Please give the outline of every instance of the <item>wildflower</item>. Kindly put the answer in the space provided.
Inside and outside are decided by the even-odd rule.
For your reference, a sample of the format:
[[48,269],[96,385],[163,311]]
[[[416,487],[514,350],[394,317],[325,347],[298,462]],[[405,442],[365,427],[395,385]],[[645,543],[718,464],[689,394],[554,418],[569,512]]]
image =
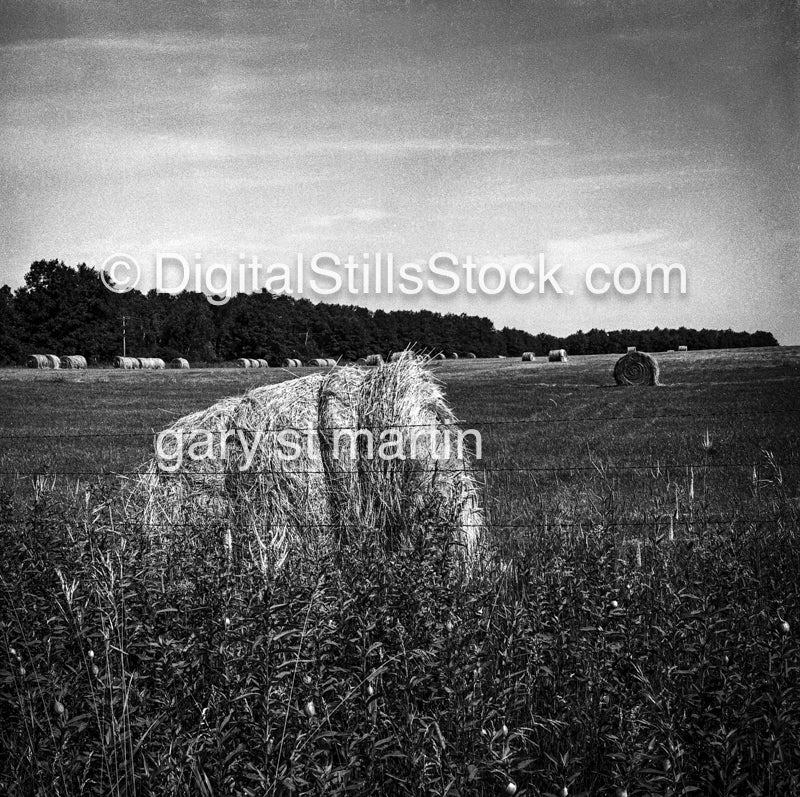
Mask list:
[[95,655],[94,651],[91,648],[89,651],[88,649],[87,655],[89,659],[93,659]]
[[91,669],[93,676],[97,677],[99,674],[99,668],[94,663],[91,668]]
[[59,715],[59,716],[64,714],[65,708],[63,704],[59,700],[55,700],[53,706],[55,713]]
[[513,795],[517,792],[517,787],[514,781],[509,781],[507,785],[505,790],[508,795]]
[[616,790],[616,797],[628,797],[628,793],[627,789],[621,787]]
[[501,730],[503,736],[507,736],[508,734],[508,728],[506,724],[503,724]]
[[612,600],[610,603],[610,608],[612,609],[616,609],[620,606],[617,600]]
[[567,786],[563,786],[559,792],[558,791],[559,797],[568,797],[569,793]]
[[790,631],[790,626],[788,622],[784,620],[785,621],[782,621],[780,625],[780,629],[784,634],[788,634]]
[[316,715],[316,711],[315,706],[312,700],[309,700],[304,707],[305,714],[310,718],[314,717]]

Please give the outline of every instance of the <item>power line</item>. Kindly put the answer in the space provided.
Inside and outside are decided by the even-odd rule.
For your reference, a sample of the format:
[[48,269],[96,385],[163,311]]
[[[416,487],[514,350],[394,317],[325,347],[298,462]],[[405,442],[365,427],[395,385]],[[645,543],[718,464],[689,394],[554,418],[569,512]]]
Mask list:
[[[703,419],[763,416],[779,414],[793,414],[800,413],[800,408],[783,408],[779,409],[743,412],[709,413],[681,413],[657,415],[635,415],[531,418],[494,420],[490,419],[477,419],[469,421],[434,421],[427,423],[412,424],[390,423],[376,425],[375,428],[388,429],[427,428],[447,426],[471,427],[476,426],[499,426],[529,424],[576,423],[639,420],[668,420]],[[64,432],[29,434],[0,433],[0,439],[38,440],[42,439],[154,437],[165,432],[173,431],[170,426],[162,430],[145,432],[136,430],[109,432]],[[283,427],[279,429],[255,429],[244,427],[225,427],[217,430],[203,429],[185,430],[186,434],[199,431],[220,432],[244,432],[279,433],[283,431],[291,431],[300,433],[338,431],[356,431],[360,428],[350,424],[349,426],[303,427]],[[369,426],[365,425],[363,429],[368,430]]]

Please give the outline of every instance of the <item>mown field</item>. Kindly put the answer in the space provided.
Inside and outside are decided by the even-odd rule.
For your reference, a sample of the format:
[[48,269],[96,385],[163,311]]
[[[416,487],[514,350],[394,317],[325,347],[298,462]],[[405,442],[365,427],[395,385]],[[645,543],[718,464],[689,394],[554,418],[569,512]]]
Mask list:
[[359,549],[316,573],[289,568],[273,579],[226,559],[214,534],[187,527],[185,545],[167,561],[153,556],[149,534],[127,522],[119,498],[126,477],[150,455],[153,431],[226,395],[307,372],[233,370],[40,372],[15,369],[0,371],[1,537],[0,744],[8,753],[0,764],[0,792],[12,794],[691,794],[790,794],[800,792],[800,550],[798,544],[800,445],[800,348],[661,354],[662,388],[617,388],[610,375],[616,356],[575,357],[565,364],[476,361],[445,362],[434,367],[460,420],[483,436],[479,472],[489,524],[484,565],[465,583],[455,576],[444,529],[415,529],[414,544],[393,553]]

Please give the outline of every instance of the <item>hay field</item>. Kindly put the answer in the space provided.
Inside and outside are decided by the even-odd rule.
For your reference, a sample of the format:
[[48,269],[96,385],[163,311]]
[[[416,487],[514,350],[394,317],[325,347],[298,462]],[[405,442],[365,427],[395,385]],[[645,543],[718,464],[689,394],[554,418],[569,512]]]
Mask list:
[[0,792],[22,795],[38,784],[63,794],[571,794],[791,794],[800,791],[800,489],[800,348],[659,354],[663,387],[616,387],[611,372],[619,355],[570,358],[568,363],[454,359],[432,365],[462,426],[482,432],[481,476],[489,552],[481,569],[466,583],[453,578],[441,529],[425,529],[425,544],[383,556],[373,547],[319,573],[288,571],[268,581],[224,557],[217,530],[186,528],[187,554],[152,567],[145,533],[124,521],[117,475],[135,469],[151,455],[151,433],[226,396],[297,376],[281,369],[53,372],[12,369],[0,371],[2,590],[0,609],[0,744],[11,753],[0,767]]

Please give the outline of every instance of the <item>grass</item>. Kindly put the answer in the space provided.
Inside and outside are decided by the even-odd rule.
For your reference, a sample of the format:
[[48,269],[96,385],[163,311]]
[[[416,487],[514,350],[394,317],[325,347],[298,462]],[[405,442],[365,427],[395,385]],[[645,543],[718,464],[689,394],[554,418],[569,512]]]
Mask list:
[[[362,547],[314,572],[291,566],[267,581],[245,554],[222,545],[223,528],[184,528],[164,561],[144,533],[124,521],[114,480],[6,477],[0,507],[0,748],[0,792],[11,794],[477,794],[782,795],[800,792],[800,548],[798,544],[798,349],[768,351],[662,355],[663,388],[610,388],[613,357],[572,358],[569,364],[456,361],[437,366],[456,414],[483,433],[491,557],[467,584],[454,579],[446,529],[419,527],[407,548],[390,553]],[[148,437],[85,438],[86,431],[145,431],[249,386],[291,375],[232,371],[56,374],[9,371],[0,374],[0,413],[7,433],[23,436],[67,431],[78,436],[69,440],[5,440],[2,471],[132,469],[148,456]],[[495,470],[514,467],[553,468],[533,471]]]

